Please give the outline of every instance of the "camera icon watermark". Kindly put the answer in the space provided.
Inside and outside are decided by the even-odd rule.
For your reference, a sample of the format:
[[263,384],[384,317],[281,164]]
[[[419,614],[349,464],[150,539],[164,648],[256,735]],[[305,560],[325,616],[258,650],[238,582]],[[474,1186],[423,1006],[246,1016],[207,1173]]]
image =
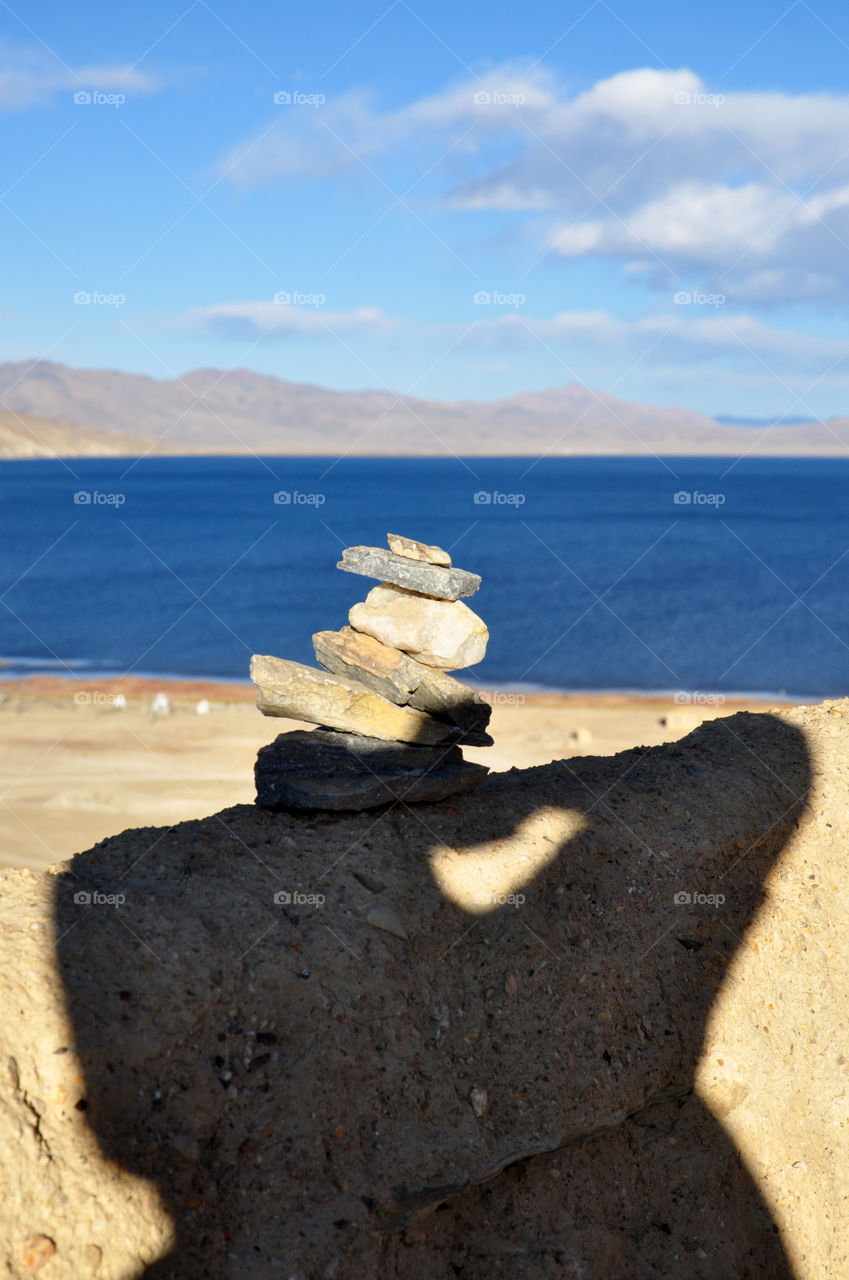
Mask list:
[[713,693],[694,691],[677,691],[673,697],[673,702],[679,705],[710,706],[722,706],[726,701],[726,695],[719,693]]
[[721,93],[708,93],[701,91],[682,91],[676,92],[673,96],[674,105],[689,105],[718,107],[724,104],[726,100],[726,95]]
[[674,905],[722,906],[726,901],[725,895],[720,893],[703,893],[695,891],[676,891],[673,896]]
[[80,490],[74,493],[73,498],[74,504],[80,506],[88,505],[121,507],[126,502],[126,495],[122,493],[105,493],[97,490],[91,491]]
[[497,690],[482,690],[477,692],[480,699],[493,707],[498,706],[520,706],[525,704],[527,700],[526,694],[518,693],[513,693]]
[[694,489],[694,491],[677,491],[673,496],[673,504],[681,506],[688,505],[721,507],[726,502],[726,495],[722,493],[705,493]]
[[105,93],[100,91],[78,90],[73,93],[73,101],[75,105],[87,105],[110,106],[117,110],[126,102],[126,95],[122,93]]
[[322,93],[306,93],[299,91],[282,90],[274,93],[273,100],[275,105],[309,106],[317,109],[326,103],[326,96]]
[[525,504],[526,495],[522,493],[505,493],[497,491],[478,491],[473,496],[473,501],[475,505],[513,506],[517,508]]
[[73,896],[73,900],[76,905],[95,905],[100,906],[104,905],[118,907],[125,905],[126,897],[123,893],[109,894],[94,890],[77,890]]
[[473,301],[475,305],[492,305],[511,306],[517,309],[527,301],[526,296],[520,293],[498,291],[478,290],[473,294]]
[[322,493],[304,493],[297,490],[293,491],[278,491],[273,494],[273,501],[275,505],[313,506],[317,508],[323,506],[326,500],[326,495]]
[[326,902],[326,896],[321,893],[305,893],[301,891],[288,891],[282,890],[274,893],[273,900],[276,905],[283,905],[323,907]]
[[526,901],[525,895],[521,893],[508,893],[486,890],[479,890],[474,897],[474,901],[477,906],[493,908],[505,906],[511,906],[515,908],[521,907]]
[[289,306],[308,306],[316,309],[324,305],[326,301],[326,295],[319,293],[311,293],[300,291],[292,291],[280,290],[273,295],[274,304]]
[[727,300],[726,294],[718,293],[708,293],[701,291],[678,290],[674,295],[673,300],[675,305],[695,305],[712,306],[716,309],[725,304]]
[[491,91],[481,90],[473,93],[473,101],[476,106],[509,106],[518,107],[524,105],[527,100],[525,93],[497,90]]
[[121,293],[109,294],[98,291],[79,290],[73,294],[73,301],[75,305],[103,305],[117,307],[124,305],[127,297]]
[[92,692],[82,690],[76,692],[73,696],[74,703],[79,706],[84,706],[88,705],[118,707],[122,709],[126,708],[126,697],[121,694],[114,694],[96,690]]

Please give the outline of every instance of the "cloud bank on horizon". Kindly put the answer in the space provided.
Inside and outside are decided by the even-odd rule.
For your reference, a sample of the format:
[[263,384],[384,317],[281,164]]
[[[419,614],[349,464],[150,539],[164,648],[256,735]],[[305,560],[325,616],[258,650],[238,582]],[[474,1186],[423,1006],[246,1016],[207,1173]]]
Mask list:
[[[362,20],[340,56],[315,74],[291,66],[272,46],[240,32],[236,8],[203,6],[218,43],[205,71],[201,56],[179,74],[165,56],[173,31],[189,26],[195,6],[178,16],[126,57],[95,47],[60,54],[40,39],[0,43],[0,108],[21,123],[17,145],[6,144],[12,184],[0,197],[0,214],[22,251],[1,316],[9,358],[41,353],[69,363],[110,364],[166,377],[195,365],[245,365],[284,377],[346,387],[384,385],[441,398],[494,398],[574,380],[646,401],[676,401],[707,412],[845,414],[849,374],[843,319],[849,298],[849,95],[819,84],[772,88],[761,64],[753,87],[745,86],[746,41],[718,75],[663,62],[642,30],[634,32],[633,63],[589,78],[558,39],[538,57],[468,57],[449,47],[433,5],[425,18],[404,3],[417,39],[443,48],[416,78],[418,93],[357,63],[372,41],[411,56],[395,33],[376,35],[391,9]],[[821,40],[849,51],[832,18],[803,5],[811,16],[809,55]],[[56,175],[89,186],[46,208],[36,193]],[[753,47],[768,44],[782,18],[756,26]],[[205,129],[203,109],[214,97],[218,108]]]

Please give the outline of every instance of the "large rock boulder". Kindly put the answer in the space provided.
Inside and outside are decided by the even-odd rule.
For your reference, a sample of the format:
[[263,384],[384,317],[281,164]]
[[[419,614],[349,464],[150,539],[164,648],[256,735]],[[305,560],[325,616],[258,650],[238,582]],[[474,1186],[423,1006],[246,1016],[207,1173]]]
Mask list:
[[128,831],[44,875],[6,871],[0,880],[0,1275],[53,1277],[396,1278],[572,1277],[809,1278],[847,1274],[849,1060],[845,874],[847,703],[774,714],[743,714],[708,723],[677,744],[492,776],[477,789],[445,802],[306,817],[243,806],[173,828]]

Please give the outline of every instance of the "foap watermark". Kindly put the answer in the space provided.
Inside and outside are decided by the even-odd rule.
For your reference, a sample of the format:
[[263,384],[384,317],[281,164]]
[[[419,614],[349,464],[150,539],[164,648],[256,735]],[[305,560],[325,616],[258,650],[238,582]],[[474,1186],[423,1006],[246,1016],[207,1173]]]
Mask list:
[[317,508],[323,506],[326,500],[326,495],[322,493],[307,493],[296,491],[278,491],[273,494],[274,505],[313,506]]
[[521,893],[508,893],[486,890],[481,890],[475,894],[474,900],[475,904],[481,907],[496,907],[511,906],[515,908],[521,907],[526,901],[525,895]]
[[75,105],[85,105],[108,106],[118,110],[126,101],[126,95],[122,93],[107,93],[100,91],[79,90],[73,93],[73,101]]
[[480,90],[475,92],[473,96],[474,104],[478,106],[507,106],[518,107],[524,105],[527,100],[525,93],[500,90]]
[[518,508],[526,502],[526,495],[522,493],[505,493],[498,491],[477,491],[473,497],[474,505],[514,506]]
[[304,306],[316,309],[324,305],[327,297],[321,293],[314,293],[295,290],[291,291],[282,290],[277,292],[273,296],[274,303],[278,305],[293,306]]
[[681,505],[712,506],[718,508],[726,502],[726,495],[722,493],[707,493],[695,490],[693,491],[677,491],[672,498],[675,505]]
[[73,301],[75,305],[101,305],[119,307],[125,304],[126,296],[120,293],[107,293],[96,291],[80,290],[73,293]]
[[105,893],[95,890],[79,890],[74,893],[73,898],[74,903],[78,905],[97,906],[108,906],[119,907],[126,904],[126,896],[122,893]]
[[122,709],[126,708],[126,699],[124,695],[95,690],[96,691],[78,691],[73,696],[74,703],[79,706],[84,706],[88,705],[118,707]]
[[726,295],[719,293],[711,293],[700,291],[679,290],[674,295],[673,300],[676,305],[689,305],[712,306],[716,309],[724,304],[727,300]]
[[515,693],[498,690],[482,690],[478,692],[479,698],[491,706],[520,706],[526,703],[527,699],[526,695],[519,693]]
[[276,905],[308,906],[323,907],[326,902],[326,896],[321,893],[307,893],[296,890],[288,891],[282,890],[274,893],[273,900]]
[[725,103],[726,95],[719,93],[709,93],[702,91],[687,91],[683,90],[676,92],[673,96],[674,105],[689,105],[718,107]]
[[306,106],[317,109],[326,103],[326,95],[322,93],[308,93],[298,90],[282,90],[274,93],[273,98],[274,105],[299,106]]
[[474,293],[473,300],[475,305],[490,305],[520,307],[527,301],[525,294],[511,292],[480,290]]
[[674,904],[680,906],[689,905],[721,907],[726,901],[725,895],[720,893],[706,893],[695,891],[676,891],[673,896]]
[[74,493],[73,499],[74,505],[114,506],[117,510],[126,502],[126,495],[122,493],[107,493],[96,490],[92,491],[81,490]]
[[677,691],[673,698],[674,703],[682,705],[711,706],[722,706],[726,701],[726,695],[719,693],[713,693],[694,691]]

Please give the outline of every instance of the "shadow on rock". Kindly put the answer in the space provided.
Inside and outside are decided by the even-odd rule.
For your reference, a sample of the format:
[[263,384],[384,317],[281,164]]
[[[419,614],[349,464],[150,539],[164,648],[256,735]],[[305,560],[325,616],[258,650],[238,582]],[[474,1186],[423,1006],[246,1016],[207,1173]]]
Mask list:
[[[681,743],[494,775],[478,789],[440,804],[395,805],[374,813],[307,816],[243,806],[171,829],[127,832],[78,857],[58,882],[55,935],[85,1083],[86,1115],[107,1158],[155,1182],[177,1230],[177,1247],[145,1270],[145,1277],[423,1277],[661,1277],[790,1280],[791,1272],[766,1205],[722,1128],[692,1095],[693,1075],[713,999],[763,897],[762,882],[798,822],[811,782],[804,733],[777,716],[743,714],[706,724]],[[125,896],[121,906],[95,904],[95,894]],[[475,877],[487,892],[468,898]]]

